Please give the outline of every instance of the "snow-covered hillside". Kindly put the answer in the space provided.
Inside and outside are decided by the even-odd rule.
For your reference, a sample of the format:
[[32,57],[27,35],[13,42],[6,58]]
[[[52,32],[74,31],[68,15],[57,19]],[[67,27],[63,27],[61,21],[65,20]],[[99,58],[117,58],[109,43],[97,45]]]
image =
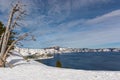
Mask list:
[[40,63],[33,61],[33,60],[29,62],[24,61],[21,57],[18,56],[20,55],[15,55],[17,56],[12,56],[8,58],[8,60],[9,62],[14,64],[15,66],[12,68],[6,67],[8,68],[0,68],[0,80],[120,80],[120,71],[94,71],[80,70],[68,69],[60,68],[50,67]]

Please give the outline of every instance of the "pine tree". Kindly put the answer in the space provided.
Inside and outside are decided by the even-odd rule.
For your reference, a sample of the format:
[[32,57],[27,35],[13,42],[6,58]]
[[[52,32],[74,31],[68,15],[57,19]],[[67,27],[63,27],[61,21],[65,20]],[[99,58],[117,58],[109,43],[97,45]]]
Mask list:
[[0,20],[0,39],[2,34],[4,31],[5,33],[5,28],[2,22]]
[[[11,44],[15,39],[16,32],[15,31],[11,31],[10,34],[10,35],[8,42],[7,46],[8,44],[7,48],[10,44],[11,46]],[[0,21],[0,38],[1,38],[3,33],[4,33],[6,28],[5,28],[4,24]],[[13,49],[15,47],[13,46],[11,49]],[[1,49],[1,45],[0,47]]]
[[4,31],[5,33],[5,28],[2,22],[0,20],[0,48],[1,50],[2,39]]

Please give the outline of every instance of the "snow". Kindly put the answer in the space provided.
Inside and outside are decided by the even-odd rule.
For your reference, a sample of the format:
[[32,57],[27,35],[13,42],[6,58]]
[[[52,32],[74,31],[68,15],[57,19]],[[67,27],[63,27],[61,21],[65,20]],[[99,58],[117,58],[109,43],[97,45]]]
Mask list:
[[71,69],[59,68],[47,66],[41,63],[35,62],[37,61],[32,60],[28,62],[24,60],[19,56],[21,55],[15,55],[17,56],[13,55],[15,56],[11,56],[7,59],[8,61],[9,62],[15,65],[13,68],[8,68],[10,67],[4,68],[0,68],[0,80],[120,80],[120,71],[95,71],[79,70]]

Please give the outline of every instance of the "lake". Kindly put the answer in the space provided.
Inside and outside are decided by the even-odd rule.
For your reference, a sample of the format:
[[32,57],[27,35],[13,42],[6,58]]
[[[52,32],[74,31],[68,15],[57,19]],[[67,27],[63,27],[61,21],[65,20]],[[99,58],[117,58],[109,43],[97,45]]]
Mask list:
[[55,67],[56,66],[56,62],[59,60],[61,62],[62,66],[62,68],[69,68],[74,69],[89,70],[105,70],[120,71],[120,52],[92,52],[94,53],[90,52],[82,52],[78,53],[68,53],[58,54],[54,55],[54,58],[48,59],[44,59],[39,61],[43,63],[43,64],[47,64],[46,65]]

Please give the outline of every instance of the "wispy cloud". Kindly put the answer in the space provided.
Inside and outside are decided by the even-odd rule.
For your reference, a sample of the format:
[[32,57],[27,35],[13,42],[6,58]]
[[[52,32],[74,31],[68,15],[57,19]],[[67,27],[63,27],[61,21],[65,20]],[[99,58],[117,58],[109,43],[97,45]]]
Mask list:
[[[113,44],[120,41],[119,34],[120,29],[119,24],[120,26],[120,20],[119,22],[120,17],[119,12],[120,10],[117,10],[113,11],[109,13],[107,13],[103,15],[92,19],[86,20],[81,20],[83,19],[71,21],[60,24],[54,28],[49,28],[45,28],[47,32],[47,29],[50,30],[46,33],[51,32],[51,30],[57,31],[56,32],[58,33],[52,34],[41,36],[41,38],[38,38],[38,40],[43,39],[43,41],[39,41],[39,44],[44,44],[44,46],[45,48],[45,45],[48,46],[58,45],[68,47],[66,46],[73,47],[100,47],[102,45],[109,44]],[[75,31],[69,32],[69,29],[72,28],[77,28],[75,27],[80,26],[77,31],[77,32]],[[81,30],[81,26],[88,30],[82,31]],[[114,46],[115,48],[115,45],[110,45],[106,47],[110,47]],[[38,32],[39,32],[39,30],[35,30]],[[37,45],[34,41],[33,43]],[[104,24],[108,23],[107,24],[107,25]]]
[[[21,0],[26,4],[27,4],[28,15],[25,17],[25,21],[23,21],[23,25],[24,24],[21,30],[26,29],[33,33],[36,36],[37,40],[36,42],[32,41],[28,42],[27,41],[23,44],[26,44],[26,47],[35,47],[39,48],[40,47],[44,47],[56,45],[74,47],[98,47],[101,45],[108,44],[112,44],[120,41],[119,35],[120,27],[119,28],[120,22],[120,9],[116,8],[113,8],[113,10],[107,11],[106,10],[110,8],[104,8],[98,12],[100,13],[98,14],[97,15],[96,9],[100,9],[91,7],[92,6],[96,5],[96,6],[101,8],[102,5],[106,6],[110,3],[115,2],[112,0]],[[8,13],[10,2],[11,4],[11,0],[1,0],[0,5],[0,11],[2,14],[0,17],[3,20],[1,21],[6,21]],[[111,5],[111,3],[110,6],[114,6],[115,5]],[[100,6],[97,6],[99,4]],[[85,17],[88,16],[87,18]],[[85,8],[85,12],[84,10]]]
[[[71,27],[74,27],[74,29],[76,25],[77,26],[81,24],[81,26],[86,24],[84,24],[85,22],[89,28],[87,31],[80,31],[80,33],[78,29],[78,32],[76,32],[66,33],[65,31],[64,36],[62,33],[58,34],[54,37],[52,37],[53,41],[52,43],[58,45],[64,44],[64,46],[77,47],[100,47],[100,45],[108,44],[114,44],[115,43],[120,41],[120,38],[118,37],[120,33],[119,30],[120,32],[120,26],[119,28],[120,23],[119,10],[114,10],[116,11],[113,11],[109,13],[103,15],[93,19],[84,21],[83,20],[82,24],[80,20],[71,22],[69,23],[61,24],[60,27],[64,27],[62,28],[67,30]],[[116,45],[111,45],[111,46],[109,45],[110,48],[111,47]],[[87,30],[88,27],[84,26]],[[105,25],[106,24],[107,22],[107,25]],[[91,24],[93,25],[88,25]],[[89,24],[87,23],[89,22]],[[48,40],[50,40],[49,38]],[[104,21],[104,24],[103,23]]]
[[109,22],[111,20],[118,18],[120,18],[120,10],[116,10],[114,11],[113,11],[109,13],[105,14],[101,16],[99,16],[93,19],[91,19],[85,22],[87,23],[84,24],[94,24],[103,23],[107,21]]

